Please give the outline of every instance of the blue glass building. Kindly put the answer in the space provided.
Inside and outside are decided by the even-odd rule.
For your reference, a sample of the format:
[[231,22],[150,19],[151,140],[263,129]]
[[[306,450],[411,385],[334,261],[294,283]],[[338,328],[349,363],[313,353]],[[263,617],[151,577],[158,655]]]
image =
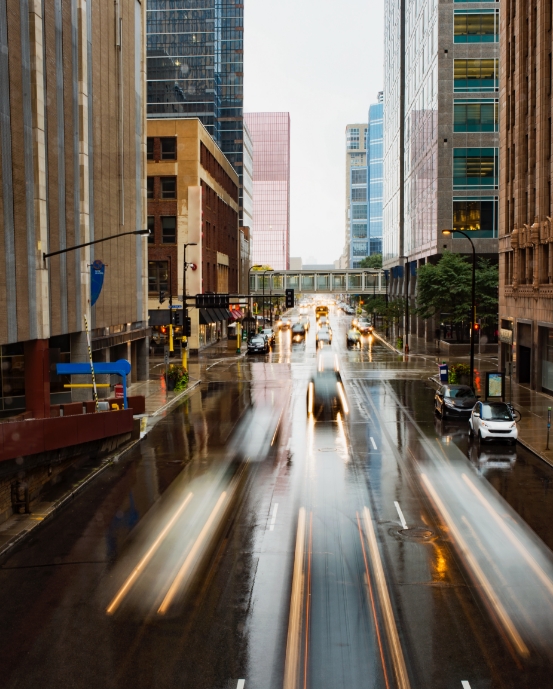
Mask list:
[[369,107],[367,156],[368,182],[368,254],[382,254],[382,236],[383,224],[382,220],[383,198],[383,95],[381,91],[378,95],[378,102]]

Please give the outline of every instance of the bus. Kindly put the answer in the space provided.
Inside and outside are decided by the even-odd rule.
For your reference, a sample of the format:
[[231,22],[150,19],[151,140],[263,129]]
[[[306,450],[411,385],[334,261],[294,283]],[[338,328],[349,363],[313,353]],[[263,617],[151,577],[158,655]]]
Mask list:
[[322,316],[327,316],[328,318],[329,313],[329,309],[327,305],[318,305],[315,310],[316,314],[316,318],[317,320]]

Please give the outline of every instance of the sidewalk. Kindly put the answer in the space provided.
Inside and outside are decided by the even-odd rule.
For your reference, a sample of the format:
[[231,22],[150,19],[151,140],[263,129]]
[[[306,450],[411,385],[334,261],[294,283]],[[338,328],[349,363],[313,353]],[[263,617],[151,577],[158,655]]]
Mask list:
[[[518,423],[519,443],[538,456],[553,467],[553,449],[547,450],[547,429],[548,407],[553,408],[553,397],[540,392],[533,391],[529,387],[513,382],[507,376],[505,384],[506,401],[510,401],[522,416]],[[432,380],[438,385],[437,370],[437,364],[442,362],[453,363],[459,362],[468,363],[469,355],[450,357],[436,351],[434,343],[422,343],[417,339],[413,340],[409,355],[405,355],[380,335],[375,335],[392,351],[408,360],[415,358],[423,358],[428,365]],[[497,370],[497,355],[487,354],[481,356],[475,355],[475,382],[476,394],[483,396],[483,385],[485,378],[483,374],[487,371]],[[553,432],[548,446],[553,447]]]
[[[143,395],[145,399],[145,408],[146,428],[142,430],[140,439],[132,440],[110,455],[96,461],[91,459],[81,466],[70,467],[60,474],[57,483],[46,488],[41,495],[40,502],[32,502],[32,514],[15,514],[0,525],[0,558],[13,548],[33,530],[52,516],[79,493],[102,472],[129,452],[177,402],[187,396],[200,385],[202,376],[212,366],[221,360],[237,358],[236,350],[227,348],[227,341],[225,340],[201,351],[199,355],[189,358],[188,367],[190,377],[187,389],[178,393],[167,391],[164,378],[165,365],[162,358],[150,358],[149,380],[132,383],[127,390],[129,395]],[[180,363],[180,357],[171,358],[171,363]]]

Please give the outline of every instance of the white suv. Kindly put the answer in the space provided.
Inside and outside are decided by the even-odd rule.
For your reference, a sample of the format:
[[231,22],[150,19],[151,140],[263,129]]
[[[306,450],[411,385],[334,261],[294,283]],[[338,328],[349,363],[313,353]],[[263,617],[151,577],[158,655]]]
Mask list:
[[469,433],[481,440],[507,440],[511,444],[515,444],[518,434],[516,423],[510,406],[503,402],[478,402],[473,409],[469,421]]

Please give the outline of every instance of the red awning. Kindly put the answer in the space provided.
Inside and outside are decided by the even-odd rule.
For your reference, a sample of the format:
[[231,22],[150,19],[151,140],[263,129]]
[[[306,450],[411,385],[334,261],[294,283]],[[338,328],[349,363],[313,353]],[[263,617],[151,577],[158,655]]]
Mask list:
[[236,321],[243,318],[243,314],[241,310],[239,309],[231,309],[230,314],[231,318]]

